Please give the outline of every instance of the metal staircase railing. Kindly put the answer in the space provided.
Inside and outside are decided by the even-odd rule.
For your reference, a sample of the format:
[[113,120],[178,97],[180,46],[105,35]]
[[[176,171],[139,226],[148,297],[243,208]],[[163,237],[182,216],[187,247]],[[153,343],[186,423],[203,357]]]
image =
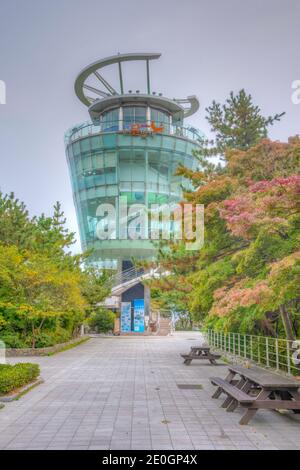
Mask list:
[[145,272],[144,270],[140,268],[138,269],[134,267],[128,269],[121,272],[116,273],[112,278],[111,281],[112,288],[123,284],[127,282],[142,276],[146,273]]
[[161,320],[165,319],[169,321],[168,325],[169,325],[170,334],[172,335],[175,331],[175,327],[176,321],[174,313],[170,310],[162,309],[158,310],[151,310],[151,315],[150,315],[152,320],[156,325],[156,332],[158,335],[161,327]]

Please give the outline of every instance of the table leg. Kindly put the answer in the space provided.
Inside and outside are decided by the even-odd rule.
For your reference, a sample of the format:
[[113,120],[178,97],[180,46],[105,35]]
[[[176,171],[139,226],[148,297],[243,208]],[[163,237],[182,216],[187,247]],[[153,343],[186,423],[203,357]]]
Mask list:
[[212,398],[217,398],[215,399],[219,398],[222,393],[222,391],[223,391],[221,387],[217,387],[216,391],[213,393]]
[[[231,397],[231,399],[229,403],[227,403],[227,407],[226,411],[228,412],[232,412],[236,409],[238,405],[238,401]],[[243,389],[244,392],[244,385],[248,382],[243,378],[241,378],[239,382],[235,386],[239,389]],[[225,402],[223,403],[224,407],[223,405],[224,409],[226,407],[225,405],[226,399]]]
[[[247,425],[250,420],[251,420],[258,410],[258,408],[253,408],[249,407],[246,412],[240,420],[239,423],[241,425]],[[258,396],[257,395],[256,399],[260,399],[264,400],[268,398],[270,394],[270,391],[262,389]]]
[[190,364],[192,360],[193,359],[187,358],[184,360],[184,364],[189,365],[190,365]]
[[232,379],[235,377],[236,373],[231,371],[230,371],[226,377],[225,380],[230,383],[231,383]]
[[[223,391],[224,390],[220,387],[217,387],[216,391],[213,393],[212,398],[219,398]],[[229,382],[230,383],[232,379],[233,379],[236,374],[234,372],[230,371],[226,377],[225,380]]]
[[249,390],[250,392],[251,387],[253,384],[254,383],[249,380],[245,380],[245,381],[244,385],[241,387],[241,391],[242,390],[246,393],[248,394]]
[[250,421],[257,411],[257,409],[249,408],[248,409],[241,419],[240,418],[239,424],[242,425],[247,425],[249,421]]
[[230,404],[232,400],[233,400],[231,396],[227,396],[227,397],[221,406],[223,408],[227,408]]
[[[300,400],[300,393],[296,391],[292,390],[294,391],[289,391],[290,394],[299,404]],[[300,410],[298,409],[294,409],[292,410],[294,414],[300,414]]]
[[238,406],[238,401],[234,399],[233,399],[229,405],[226,410],[228,412],[233,412]]
[[209,360],[211,364],[216,365],[217,365],[217,363],[215,359],[211,354],[207,354],[206,356],[208,360]]

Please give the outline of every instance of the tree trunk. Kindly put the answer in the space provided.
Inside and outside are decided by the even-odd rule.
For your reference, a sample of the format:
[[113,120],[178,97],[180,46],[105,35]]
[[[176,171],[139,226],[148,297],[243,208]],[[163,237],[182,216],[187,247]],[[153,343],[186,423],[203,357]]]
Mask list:
[[289,313],[284,305],[281,305],[279,308],[281,317],[284,327],[286,334],[286,338],[291,341],[295,341],[296,339]]

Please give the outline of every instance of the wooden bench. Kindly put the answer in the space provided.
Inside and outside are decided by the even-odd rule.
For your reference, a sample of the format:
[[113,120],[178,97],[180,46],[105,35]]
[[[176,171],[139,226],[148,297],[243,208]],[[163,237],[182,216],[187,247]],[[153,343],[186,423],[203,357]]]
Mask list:
[[218,377],[211,377],[210,379],[212,383],[213,384],[221,388],[224,393],[225,393],[237,401],[242,404],[247,404],[252,403],[254,402],[256,398],[247,394],[243,390],[238,388],[236,383],[232,384],[223,379],[222,379]]
[[191,349],[190,353],[186,354],[181,354],[181,357],[185,358],[184,359],[184,364],[189,365],[194,359],[198,359],[202,360],[205,359],[210,360],[211,364],[216,365],[216,360],[220,358],[221,356],[220,354],[216,354],[211,352],[209,347],[191,347]]
[[[240,405],[248,410],[246,412],[239,422],[241,424],[247,424],[259,409],[266,409],[275,410],[282,409],[291,410],[296,414],[300,408],[300,394],[298,391],[299,385],[294,380],[271,373],[256,367],[250,369],[246,369],[239,366],[229,366],[229,375],[224,379],[217,377],[211,377],[211,382],[218,388],[211,397],[217,398],[224,392],[227,396],[222,406],[228,411],[233,411]],[[241,377],[236,381],[236,374]]]

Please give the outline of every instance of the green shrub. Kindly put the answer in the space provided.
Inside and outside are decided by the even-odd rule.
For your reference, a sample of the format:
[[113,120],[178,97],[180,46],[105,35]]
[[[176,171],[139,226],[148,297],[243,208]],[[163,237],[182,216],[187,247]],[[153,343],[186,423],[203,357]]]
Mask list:
[[114,327],[115,315],[112,311],[105,309],[99,309],[91,315],[89,322],[90,326],[95,329],[99,332],[105,333],[113,330]]
[[[53,346],[55,343],[53,336],[45,332],[42,332],[35,336],[35,348],[42,348],[50,346]],[[31,340],[31,345],[32,343],[32,338]]]
[[23,348],[32,348],[33,343],[36,348],[40,348],[49,347],[57,344],[64,343],[72,339],[73,339],[72,332],[67,330],[60,327],[58,327],[54,330],[48,329],[44,331],[40,332],[34,336],[34,340],[31,332],[28,332],[24,338],[21,337],[20,333],[15,332],[5,331],[0,332],[0,340],[5,343],[6,348],[14,348],[18,349]]
[[16,333],[4,332],[0,334],[0,340],[4,342],[7,349],[8,348],[23,348],[27,347],[26,342],[21,339],[20,340],[19,334]]
[[40,369],[38,364],[26,363],[18,363],[14,365],[4,364],[0,364],[0,394],[7,394],[13,390],[18,388],[31,382],[37,378],[40,373]]
[[67,342],[72,339],[73,339],[72,334],[72,332],[60,327],[59,327],[54,331],[47,331],[47,333],[51,338],[53,342],[53,344],[58,344]]

